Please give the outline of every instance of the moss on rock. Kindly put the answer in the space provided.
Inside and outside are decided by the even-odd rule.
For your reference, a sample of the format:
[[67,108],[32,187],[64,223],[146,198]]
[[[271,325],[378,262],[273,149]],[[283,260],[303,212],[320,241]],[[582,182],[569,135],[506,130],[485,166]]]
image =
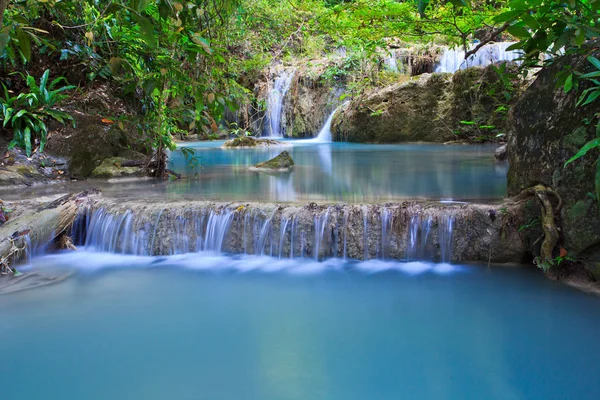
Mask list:
[[138,167],[123,167],[122,165],[127,159],[120,157],[110,157],[103,160],[101,164],[92,171],[91,176],[92,178],[101,179],[121,178],[132,177],[140,177],[144,176],[144,172],[142,168]]
[[264,162],[259,163],[252,167],[250,167],[250,171],[267,172],[290,172],[294,166],[294,162],[291,156],[288,151],[284,151],[272,159]]
[[290,146],[287,143],[276,140],[269,139],[265,138],[261,138],[257,139],[252,137],[236,137],[238,138],[231,139],[225,142],[222,146],[224,148],[244,148],[267,147],[279,147]]
[[401,82],[382,88],[374,89],[352,102],[351,106],[334,119],[332,132],[335,140],[344,141],[385,143],[418,141],[442,143],[458,139],[468,139],[472,141],[480,141],[488,139],[505,130],[506,122],[505,112],[498,112],[499,106],[509,103],[502,93],[504,84],[495,70],[491,67],[482,68],[474,67],[461,70],[454,74],[444,73],[424,74],[407,82]]

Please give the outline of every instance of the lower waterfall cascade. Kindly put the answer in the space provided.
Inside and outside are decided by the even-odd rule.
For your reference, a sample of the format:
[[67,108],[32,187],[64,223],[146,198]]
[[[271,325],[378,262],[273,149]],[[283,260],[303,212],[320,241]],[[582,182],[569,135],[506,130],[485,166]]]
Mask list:
[[[485,246],[504,239],[495,236],[489,227],[499,223],[485,220],[488,211],[484,206],[447,204],[432,206],[413,204],[317,206],[313,203],[305,206],[268,204],[226,204],[203,202],[175,204],[120,204],[109,200],[83,209],[74,224],[72,233],[75,244],[91,251],[150,256],[155,255],[176,255],[188,253],[200,253],[216,255],[227,253],[262,255],[283,258],[311,258],[318,261],[334,257],[364,260],[368,259],[446,262],[487,258]],[[522,250],[518,246],[506,254],[494,254],[491,258],[500,262],[519,257]],[[474,212],[485,222],[485,226],[474,227],[471,219]],[[479,232],[487,229],[487,235]]]

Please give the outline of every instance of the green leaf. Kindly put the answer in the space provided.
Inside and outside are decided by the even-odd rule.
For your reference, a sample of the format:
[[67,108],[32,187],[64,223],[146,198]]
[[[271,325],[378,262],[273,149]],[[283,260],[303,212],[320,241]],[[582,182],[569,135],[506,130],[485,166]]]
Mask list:
[[25,109],[21,109],[23,110],[19,110],[12,118],[12,123],[14,124],[16,120],[17,120],[25,114],[27,113],[27,110]]
[[144,40],[151,48],[155,48],[157,45],[157,39],[154,30],[154,26],[151,21],[144,17],[138,14],[133,13],[132,15],[140,27],[140,31],[141,35]]
[[594,72],[593,72],[581,75],[581,78],[589,78],[600,77],[600,71],[596,71]]
[[50,70],[48,69],[46,69],[42,76],[42,77],[40,80],[40,92],[43,93],[46,91],[46,87],[49,76]]
[[23,132],[23,139],[27,156],[30,157],[31,153],[31,131],[29,127],[26,127]]
[[533,30],[537,30],[540,29],[540,25],[538,21],[528,13],[525,13],[521,15],[521,17],[522,21],[529,27]]
[[513,25],[506,30],[512,35],[518,38],[530,38],[531,36],[529,32],[525,27],[517,25]]
[[22,54],[25,61],[30,61],[31,57],[31,40],[29,35],[21,29],[16,29],[16,36],[19,43],[19,48]]
[[580,106],[584,106],[589,104],[596,100],[599,96],[600,98],[600,88],[596,88],[596,90],[590,93],[586,101]]
[[425,10],[427,7],[429,3],[429,0],[417,0],[417,8],[419,13],[421,17],[425,17]]
[[589,56],[588,59],[588,61],[594,65],[599,71],[600,69],[600,60],[593,56]]
[[572,89],[573,85],[573,74],[569,74],[565,81],[564,86],[564,92],[567,93]]
[[600,138],[597,138],[592,140],[587,143],[572,157],[564,164],[565,167],[570,163],[580,158],[585,155],[588,151],[597,147],[600,146]]
[[510,21],[519,19],[519,17],[526,11],[522,10],[513,10],[500,14],[493,18],[493,19],[495,23],[504,23]]

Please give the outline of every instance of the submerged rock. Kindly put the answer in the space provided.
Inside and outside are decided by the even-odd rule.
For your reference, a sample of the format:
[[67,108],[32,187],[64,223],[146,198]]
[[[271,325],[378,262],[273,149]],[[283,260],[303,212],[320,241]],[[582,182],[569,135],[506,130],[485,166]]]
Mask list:
[[103,160],[101,164],[92,171],[91,178],[101,179],[122,178],[141,177],[145,175],[144,170],[138,166],[123,166],[128,160],[122,157],[111,157]]
[[251,171],[262,172],[290,172],[294,166],[294,162],[291,156],[288,151],[284,151],[270,160],[255,165],[249,168]]
[[494,155],[495,159],[499,161],[504,161],[506,160],[508,156],[507,149],[507,144],[504,144],[496,149]]
[[267,147],[284,147],[289,146],[289,144],[281,141],[265,138],[256,139],[252,137],[238,137],[227,141],[221,146],[224,148],[244,148]]

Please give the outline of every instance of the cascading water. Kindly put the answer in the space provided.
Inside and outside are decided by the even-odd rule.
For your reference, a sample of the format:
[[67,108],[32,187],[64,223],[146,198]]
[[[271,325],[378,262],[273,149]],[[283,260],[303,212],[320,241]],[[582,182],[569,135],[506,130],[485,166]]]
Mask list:
[[291,85],[295,74],[295,70],[282,70],[280,74],[274,81],[273,87],[268,96],[268,125],[264,136],[277,137],[284,137],[284,128],[281,123],[282,121],[283,107],[286,95]]
[[349,102],[345,102],[334,110],[328,117],[324,124],[324,125],[319,133],[316,138],[309,140],[310,142],[321,143],[327,143],[332,141],[331,127],[333,119],[338,111],[343,107],[345,107]]
[[399,72],[397,60],[395,52],[392,51],[388,53],[388,54],[384,59],[384,65],[386,70],[393,73],[397,73]]
[[465,60],[465,53],[464,49],[447,49],[444,53],[434,72],[448,72],[453,73],[460,69],[464,69],[468,67],[479,66],[486,66],[501,61],[515,61],[522,56],[522,52],[514,50],[506,50],[515,42],[499,42],[487,44],[480,49],[476,53]]
[[438,222],[438,232],[440,248],[440,258],[441,262],[446,263],[450,262],[452,258],[452,239],[453,233],[454,217],[451,215],[447,215]]
[[[442,216],[417,207],[408,209],[397,205],[383,207],[374,205],[314,207],[259,205],[254,206],[230,204],[198,203],[192,206],[180,205],[167,209],[160,205],[125,208],[119,204],[110,203],[81,212],[73,227],[72,236],[79,247],[92,251],[148,256],[153,255],[175,255],[189,253],[206,253],[216,255],[226,253],[240,253],[288,258],[311,257],[317,261],[332,257],[368,260],[374,257],[384,260],[397,259],[432,261],[437,258],[445,262],[452,260],[453,240],[452,235],[456,221],[456,214],[451,205]],[[437,226],[437,234],[432,234],[432,226]]]

